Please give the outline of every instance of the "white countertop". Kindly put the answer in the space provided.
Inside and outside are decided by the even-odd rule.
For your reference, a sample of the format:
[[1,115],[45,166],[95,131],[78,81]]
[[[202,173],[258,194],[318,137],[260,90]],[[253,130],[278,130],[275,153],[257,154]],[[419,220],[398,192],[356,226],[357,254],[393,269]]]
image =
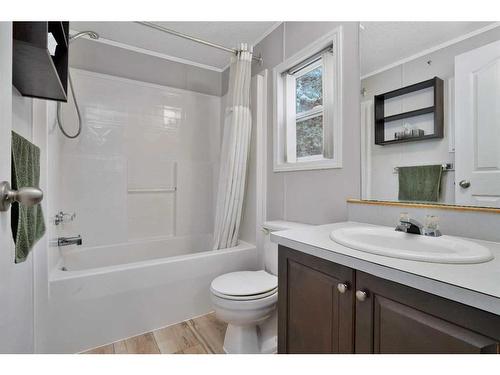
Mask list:
[[500,243],[468,239],[490,249],[495,258],[489,262],[474,264],[445,264],[414,261],[382,256],[356,250],[341,245],[330,239],[329,234],[334,229],[343,227],[364,226],[374,226],[370,224],[351,222],[343,222],[312,227],[305,229],[295,229],[271,233],[271,240],[276,243],[343,265],[443,297],[491,312],[500,315]]

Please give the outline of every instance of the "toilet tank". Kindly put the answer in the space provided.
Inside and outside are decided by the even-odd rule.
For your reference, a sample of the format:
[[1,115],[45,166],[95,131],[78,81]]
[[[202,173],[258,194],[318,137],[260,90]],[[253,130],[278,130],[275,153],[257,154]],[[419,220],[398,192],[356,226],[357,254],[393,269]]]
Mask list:
[[270,233],[272,232],[291,229],[301,229],[310,228],[312,225],[295,222],[277,220],[275,221],[268,221],[263,224],[263,228],[266,232],[264,243],[264,260],[265,270],[270,273],[274,275],[278,275],[278,245],[270,241]]

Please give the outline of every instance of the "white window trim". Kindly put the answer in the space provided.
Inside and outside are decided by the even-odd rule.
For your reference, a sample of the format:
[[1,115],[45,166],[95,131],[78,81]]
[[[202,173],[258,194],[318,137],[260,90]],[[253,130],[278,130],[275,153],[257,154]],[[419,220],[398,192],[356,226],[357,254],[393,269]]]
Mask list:
[[[340,26],[274,68],[273,73],[274,90],[273,97],[273,123],[273,172],[308,170],[342,168],[342,67],[341,63],[342,55],[342,27]],[[284,107],[287,100],[286,93],[295,92],[295,90],[286,90],[286,85],[295,85],[295,78],[284,79],[282,74],[290,68],[324,49],[329,45],[333,45],[333,72],[329,72],[332,80],[333,94],[328,98],[329,102],[325,102],[325,96],[323,100],[323,121],[330,121],[333,125],[333,159],[325,158],[321,155],[317,155],[291,160],[286,160],[287,155],[295,155],[296,144],[295,140],[296,134],[286,127],[287,121],[295,121],[295,115],[286,114],[291,118],[285,119]],[[285,151],[294,149],[290,153]]]

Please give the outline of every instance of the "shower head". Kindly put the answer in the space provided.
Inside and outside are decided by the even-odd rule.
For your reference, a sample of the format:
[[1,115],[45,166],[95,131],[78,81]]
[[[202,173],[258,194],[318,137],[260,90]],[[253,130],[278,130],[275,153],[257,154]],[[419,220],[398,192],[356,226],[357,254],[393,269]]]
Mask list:
[[99,39],[99,34],[95,33],[97,32],[89,31],[83,31],[72,35],[70,35],[69,40],[71,42],[79,38],[84,36],[88,36],[92,39]]

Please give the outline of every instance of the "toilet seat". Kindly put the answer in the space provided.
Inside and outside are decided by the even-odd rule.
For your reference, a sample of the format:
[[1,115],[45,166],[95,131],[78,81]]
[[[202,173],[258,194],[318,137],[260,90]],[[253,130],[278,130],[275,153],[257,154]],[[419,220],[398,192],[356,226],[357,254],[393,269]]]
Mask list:
[[212,289],[211,290],[212,294],[220,298],[231,300],[240,301],[244,301],[255,300],[265,298],[274,294],[277,293],[277,288],[265,293],[252,295],[244,296],[240,296],[226,295],[218,292]]
[[211,284],[211,292],[215,295],[221,298],[233,300],[254,300],[267,297],[277,292],[277,277],[263,270],[259,271],[244,271],[234,272],[222,275],[213,280]]

